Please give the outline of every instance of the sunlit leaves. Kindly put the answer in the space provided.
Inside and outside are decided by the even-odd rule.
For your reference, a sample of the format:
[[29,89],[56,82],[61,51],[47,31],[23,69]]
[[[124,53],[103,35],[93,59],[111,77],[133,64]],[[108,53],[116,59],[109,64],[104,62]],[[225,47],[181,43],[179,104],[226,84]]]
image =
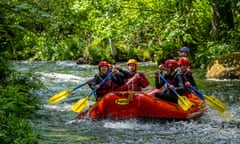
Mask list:
[[[211,6],[208,0],[163,0],[159,1],[147,0],[98,0],[94,1],[84,0],[79,1],[75,0],[61,1],[56,1],[52,0],[46,1],[37,0],[35,1],[12,1],[4,5],[8,8],[3,10],[3,15],[4,26],[0,29],[3,33],[2,40],[8,39],[4,43],[4,47],[8,47],[9,52],[16,59],[25,59],[29,58],[39,60],[54,60],[75,59],[83,56],[84,51],[89,47],[97,49],[98,48],[108,51],[112,48],[111,44],[115,46],[117,57],[121,57],[125,60],[132,56],[137,56],[144,59],[147,55],[142,52],[150,48],[149,55],[156,55],[157,59],[166,58],[172,56],[173,50],[177,51],[181,46],[189,46],[192,51],[191,57],[194,57],[199,46],[210,41],[210,33],[212,26],[212,15]],[[237,32],[231,32],[234,47],[238,45],[238,41]],[[103,57],[112,57],[111,53],[97,54]],[[82,59],[90,59],[91,56],[88,55]],[[236,17],[233,21],[237,22],[240,17]],[[236,5],[234,11],[237,14]],[[78,39],[78,42],[71,39]],[[1,4],[5,3],[1,1]]]

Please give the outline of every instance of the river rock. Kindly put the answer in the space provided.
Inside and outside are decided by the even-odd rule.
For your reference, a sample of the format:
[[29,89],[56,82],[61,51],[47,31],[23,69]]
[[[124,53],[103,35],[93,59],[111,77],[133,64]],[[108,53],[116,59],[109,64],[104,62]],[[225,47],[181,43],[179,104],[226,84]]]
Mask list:
[[240,52],[234,52],[234,53],[223,55],[215,59],[209,64],[207,69],[206,78],[210,78],[225,79],[240,79]]

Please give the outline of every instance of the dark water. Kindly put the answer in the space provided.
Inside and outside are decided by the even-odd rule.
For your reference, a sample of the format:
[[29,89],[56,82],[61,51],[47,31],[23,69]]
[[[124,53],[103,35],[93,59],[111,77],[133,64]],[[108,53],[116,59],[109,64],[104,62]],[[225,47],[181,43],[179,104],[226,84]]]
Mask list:
[[[78,120],[74,119],[77,114],[71,111],[70,108],[78,99],[85,98],[90,90],[86,85],[74,92],[62,102],[54,105],[48,104],[48,99],[56,93],[62,90],[66,90],[71,89],[85,81],[93,77],[94,74],[97,73],[97,67],[90,65],[76,65],[74,61],[60,61],[58,62],[14,62],[14,67],[18,70],[24,72],[31,71],[32,74],[37,76],[44,82],[45,88],[35,92],[42,102],[42,107],[36,114],[31,122],[34,127],[34,129],[39,135],[38,139],[40,144],[68,144],[97,143],[130,144],[134,143],[141,144],[151,144],[162,143],[166,144],[179,143],[215,143],[219,144],[232,143],[240,143],[240,107],[239,109],[240,103],[239,93],[240,81],[224,81],[197,79],[197,82],[202,92],[206,95],[212,95],[224,102],[228,107],[227,114],[220,114],[215,110],[210,108],[202,117],[196,119],[185,121],[147,120],[138,120],[134,119],[121,121],[114,120],[108,120],[94,121],[90,119]],[[147,75],[151,82],[152,87],[153,85],[153,76],[156,66],[151,63],[141,63],[140,67]],[[150,85],[147,89],[152,89]],[[124,63],[121,67],[125,67]]]

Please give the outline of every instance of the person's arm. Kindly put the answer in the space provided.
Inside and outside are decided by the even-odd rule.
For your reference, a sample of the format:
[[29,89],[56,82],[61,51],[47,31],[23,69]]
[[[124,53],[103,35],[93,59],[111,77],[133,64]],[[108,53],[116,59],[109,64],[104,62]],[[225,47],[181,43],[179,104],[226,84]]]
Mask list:
[[112,81],[118,85],[119,85],[119,86],[124,84],[124,80],[123,75],[121,72],[116,72],[118,73],[113,73],[111,77]]
[[121,73],[123,78],[126,79],[130,78],[131,76],[131,75],[127,70],[119,69],[120,74]]
[[96,88],[95,87],[99,82],[99,77],[97,73],[92,80],[92,83],[90,87],[92,89]]
[[139,76],[138,80],[140,83],[142,87],[142,88],[146,88],[149,84],[149,82],[146,76],[143,72],[138,72]]
[[196,88],[197,88],[197,86],[193,77],[191,73],[187,72],[186,75],[184,75],[186,78],[186,82],[187,80],[190,84]]
[[155,87],[158,89],[160,89],[165,83],[159,76],[158,72],[160,71],[156,71],[155,74]]
[[175,89],[176,91],[181,94],[184,94],[184,83],[183,78],[181,74],[176,74],[175,79],[177,87],[176,85]]

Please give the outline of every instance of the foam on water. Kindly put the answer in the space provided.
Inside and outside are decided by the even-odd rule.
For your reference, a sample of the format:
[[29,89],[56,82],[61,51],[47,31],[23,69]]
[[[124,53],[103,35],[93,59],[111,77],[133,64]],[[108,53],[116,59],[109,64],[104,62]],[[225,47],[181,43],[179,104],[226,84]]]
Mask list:
[[44,104],[43,107],[44,108],[50,110],[61,111],[62,112],[66,111],[70,112],[71,110],[71,105],[67,104],[63,104],[59,105],[61,104],[55,105]]
[[86,81],[86,78],[81,77],[70,74],[53,73],[48,73],[40,72],[39,74],[41,75],[41,79],[44,81],[51,79],[52,81],[53,82],[58,83],[63,82],[78,83],[81,81]]
[[146,129],[151,129],[151,126],[149,125],[145,125],[138,123],[136,120],[132,119],[134,120],[118,121],[109,121],[111,120],[104,121],[103,127],[105,128],[118,129],[129,129],[136,130],[143,129],[148,130]]

